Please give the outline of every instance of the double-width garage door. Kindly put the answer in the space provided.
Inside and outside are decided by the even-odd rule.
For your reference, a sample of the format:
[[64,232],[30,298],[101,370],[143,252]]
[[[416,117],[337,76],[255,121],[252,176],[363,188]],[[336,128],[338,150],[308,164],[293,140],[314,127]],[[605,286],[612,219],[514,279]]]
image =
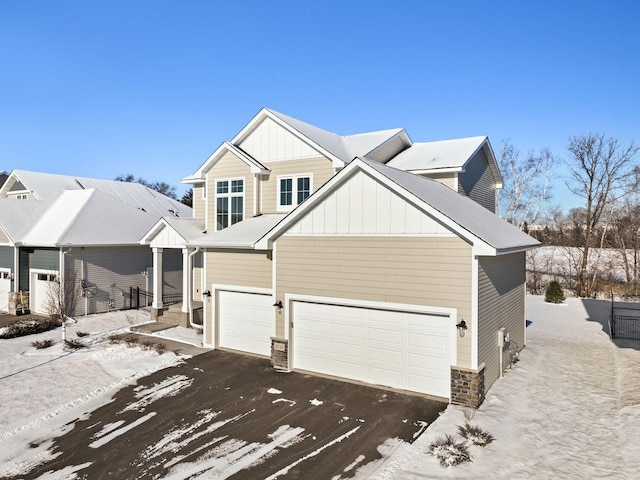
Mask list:
[[452,319],[448,315],[428,314],[295,301],[293,305],[293,368],[347,378],[369,383],[445,397],[450,397],[450,379]]
[[275,335],[275,316],[273,304],[273,297],[269,294],[262,294],[219,290],[217,296],[218,308],[219,346],[245,352],[270,356],[271,342],[271,337]]

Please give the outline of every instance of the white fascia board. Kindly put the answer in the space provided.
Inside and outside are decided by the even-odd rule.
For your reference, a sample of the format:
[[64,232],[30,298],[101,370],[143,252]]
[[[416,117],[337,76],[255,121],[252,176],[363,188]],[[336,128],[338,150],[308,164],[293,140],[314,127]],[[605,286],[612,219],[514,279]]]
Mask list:
[[232,139],[231,143],[236,145],[242,142],[248,135],[259,124],[266,118],[268,118],[272,120],[302,141],[318,151],[331,160],[334,168],[339,168],[344,167],[345,162],[340,159],[309,138],[304,135],[300,132],[265,108],[262,108],[254,118]]
[[464,171],[463,167],[449,167],[445,168],[428,169],[414,170],[405,170],[408,172],[419,175],[438,173],[459,173]]
[[223,142],[207,159],[198,169],[193,175],[186,177],[182,180],[182,183],[191,184],[201,183],[205,181],[205,173],[223,156],[225,152],[229,151],[234,154],[250,167],[252,173],[269,173],[269,170],[256,164],[256,162],[246,154],[229,142]]
[[349,179],[354,172],[359,169],[377,179],[391,190],[444,225],[473,246],[474,254],[496,256],[496,249],[422,200],[390,180],[386,177],[360,160],[356,159],[326,183],[304,202],[297,207],[286,217],[255,244],[255,249],[271,249],[274,240],[283,234],[286,230],[331,193],[338,186]]
[[156,224],[152,226],[150,230],[143,236],[139,242],[142,245],[149,245],[155,236],[168,226],[167,222],[161,218]]

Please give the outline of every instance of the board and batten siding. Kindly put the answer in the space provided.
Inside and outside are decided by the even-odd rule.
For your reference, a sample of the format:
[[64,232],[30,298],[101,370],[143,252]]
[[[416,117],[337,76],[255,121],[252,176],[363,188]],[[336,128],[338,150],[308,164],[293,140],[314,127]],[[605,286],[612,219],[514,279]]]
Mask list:
[[[485,362],[485,386],[487,390],[500,377],[498,335],[499,328],[504,327],[509,334],[511,341],[516,343],[519,349],[525,345],[525,253],[521,252],[495,257],[480,257],[478,261],[478,341],[479,363]],[[503,364],[508,365],[508,350],[504,350]]]
[[207,210],[206,231],[211,232],[216,231],[216,181],[228,179],[244,179],[244,199],[243,203],[244,211],[244,219],[248,218],[253,216],[253,205],[254,177],[248,165],[231,152],[227,152],[213,166],[206,174],[208,212]]
[[458,192],[469,197],[495,214],[496,208],[496,193],[495,180],[488,165],[488,161],[484,152],[481,148],[471,159],[467,164],[464,172],[460,173],[458,179]]
[[316,191],[334,175],[334,170],[331,161],[324,157],[316,157],[312,158],[274,162],[273,163],[263,162],[271,171],[269,175],[263,177],[260,188],[261,192],[260,213],[267,214],[277,213],[277,205],[278,177],[305,174],[310,174],[312,177],[312,193]]
[[[456,308],[458,319],[471,319],[471,245],[456,237],[334,236],[310,236],[284,235],[276,241],[276,298],[284,299],[286,294],[294,294],[451,308]],[[470,334],[462,338],[457,338],[458,366],[469,367],[471,363]],[[284,315],[277,315],[276,335],[285,336]]]
[[[78,287],[83,279],[86,285],[95,295],[82,297],[77,300],[76,315],[83,315],[104,312],[115,309],[129,308],[129,294],[130,288],[139,288],[144,291],[147,289],[147,277],[140,274],[153,264],[151,250],[146,246],[130,246],[128,247],[97,247],[73,248],[65,257],[65,271],[69,265],[73,265]],[[145,301],[143,296],[141,302]]]
[[312,158],[320,155],[319,152],[286,129],[270,118],[266,118],[256,126],[253,130],[239,145],[240,148],[254,158],[262,163],[284,161],[294,159]]
[[[261,288],[272,289],[272,264],[270,252],[263,251],[231,250],[207,250],[204,257],[206,277],[205,289],[211,289],[213,285],[228,285],[242,287]],[[205,331],[205,343],[213,344],[213,333],[216,325],[210,325]],[[211,314],[206,321],[211,322]]]

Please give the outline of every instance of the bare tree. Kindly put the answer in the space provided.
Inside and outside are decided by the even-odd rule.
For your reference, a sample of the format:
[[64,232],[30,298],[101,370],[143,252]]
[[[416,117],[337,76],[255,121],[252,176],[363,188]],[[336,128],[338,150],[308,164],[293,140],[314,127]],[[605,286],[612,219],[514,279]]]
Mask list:
[[544,149],[538,153],[530,152],[524,156],[511,144],[504,141],[499,157],[499,165],[504,181],[504,187],[499,192],[499,207],[500,217],[522,229],[525,223],[534,224],[538,221],[542,205],[550,199],[550,185],[552,178],[554,158],[549,149]]
[[47,301],[46,308],[50,316],[63,322],[65,319],[74,315],[78,300],[80,296],[80,288],[76,281],[77,279],[75,271],[72,267],[67,267],[64,273],[64,277],[57,276],[55,280],[49,282],[49,288],[47,292],[48,297]]
[[571,192],[584,200],[584,243],[580,246],[581,260],[578,271],[577,286],[577,293],[584,298],[591,295],[588,271],[589,250],[599,240],[596,230],[606,209],[625,195],[628,191],[625,180],[634,168],[633,162],[638,149],[632,141],[629,145],[622,145],[614,138],[607,138],[602,134],[589,133],[578,136],[570,137],[568,147],[570,157],[567,162],[570,178],[567,185]]
[[122,174],[117,176],[116,176],[114,180],[119,181],[131,183],[139,183],[147,187],[171,198],[177,199],[176,191],[176,187],[165,182],[159,181],[150,182],[140,176],[136,181],[134,174]]

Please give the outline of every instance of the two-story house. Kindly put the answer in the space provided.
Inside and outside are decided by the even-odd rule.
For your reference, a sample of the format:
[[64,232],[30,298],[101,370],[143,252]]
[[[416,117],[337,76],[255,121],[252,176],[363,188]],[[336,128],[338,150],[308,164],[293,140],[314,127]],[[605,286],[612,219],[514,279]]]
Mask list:
[[525,346],[525,251],[536,246],[537,242],[495,216],[496,191],[501,185],[500,175],[488,138],[476,137],[441,142],[413,143],[404,128],[341,136],[268,109],[261,110],[231,141],[223,143],[193,174],[182,180],[193,186],[194,219],[161,219],[141,241],[152,247],[154,262],[154,316],[163,316],[161,268],[167,251],[181,250],[183,261],[184,318],[190,318],[192,301],[203,301],[204,345],[271,357],[275,368],[306,371],[447,398],[456,403],[478,405],[505,365],[504,340],[507,336],[513,349]]

